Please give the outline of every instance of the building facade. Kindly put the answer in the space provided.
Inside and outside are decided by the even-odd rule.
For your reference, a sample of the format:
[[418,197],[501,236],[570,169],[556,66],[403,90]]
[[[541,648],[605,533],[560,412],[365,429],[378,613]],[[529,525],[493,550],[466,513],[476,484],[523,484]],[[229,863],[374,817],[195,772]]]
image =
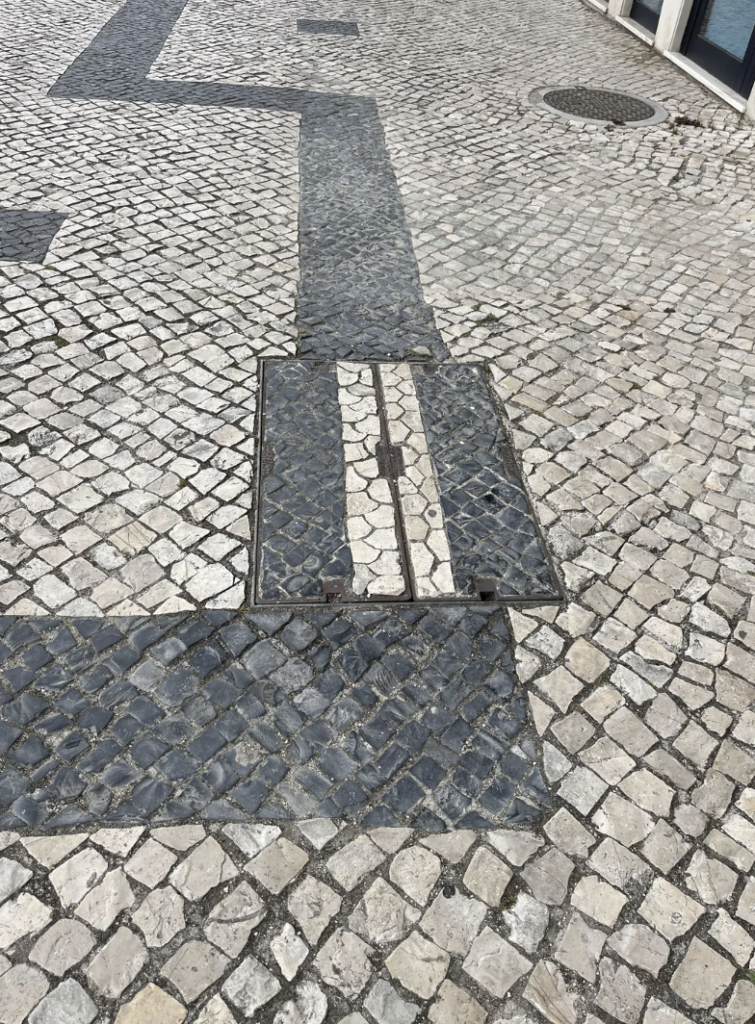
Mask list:
[[755,0],[586,0],[590,5],[598,8],[623,27],[637,35],[738,110],[755,120]]

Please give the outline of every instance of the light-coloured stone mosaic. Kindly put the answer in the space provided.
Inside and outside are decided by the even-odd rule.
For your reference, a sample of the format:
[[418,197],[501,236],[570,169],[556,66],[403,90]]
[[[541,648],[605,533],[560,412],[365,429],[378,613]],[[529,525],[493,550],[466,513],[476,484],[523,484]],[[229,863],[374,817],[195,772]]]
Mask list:
[[402,572],[393,497],[388,479],[380,474],[377,453],[382,434],[372,367],[367,364],[342,362],[337,364],[338,393],[343,429],[346,503],[346,535],[349,542],[353,565],[352,589],[356,595],[377,596],[400,596],[407,587]]
[[395,364],[380,364],[379,371],[385,404],[388,433],[391,444],[402,447],[404,470],[397,480],[401,511],[407,543],[407,554],[417,594],[421,599],[456,595],[450,552],[435,470],[430,454],[410,365],[406,363]]

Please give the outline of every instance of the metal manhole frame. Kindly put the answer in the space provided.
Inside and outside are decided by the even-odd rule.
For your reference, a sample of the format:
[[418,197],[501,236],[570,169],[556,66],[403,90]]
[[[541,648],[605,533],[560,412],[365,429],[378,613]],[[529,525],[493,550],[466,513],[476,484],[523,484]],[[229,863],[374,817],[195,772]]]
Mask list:
[[[532,105],[553,115],[564,123],[576,123],[600,126],[623,127],[644,127],[656,125],[668,119],[669,115],[665,108],[656,101],[624,89],[595,86],[586,86],[582,83],[556,83],[537,88],[530,93],[528,99]],[[549,104],[545,98],[546,94],[556,89],[561,90],[573,89],[618,94],[642,103],[654,109],[653,115],[645,119],[629,121],[618,124],[614,120],[587,118],[576,114],[569,114]]]
[[[251,534],[250,554],[251,558],[247,579],[245,606],[253,610],[276,610],[281,608],[317,610],[332,610],[334,606],[358,610],[373,609],[430,607],[435,605],[476,608],[482,602],[499,608],[523,606],[565,606],[566,591],[554,557],[547,542],[544,529],[535,511],[535,505],[518,464],[500,399],[496,395],[484,366],[480,364],[496,419],[504,426],[506,442],[502,450],[502,463],[519,477],[554,588],[554,594],[500,595],[491,601],[478,590],[478,599],[468,596],[417,597],[408,557],[404,554],[410,594],[399,598],[379,597],[372,599],[356,600],[352,597],[343,602],[336,592],[320,601],[297,598],[266,600],[259,595],[259,572],[261,563],[262,525],[262,497],[263,493],[267,402],[265,371],[268,364],[293,361],[313,364],[316,368],[324,368],[342,361],[327,356],[259,356],[259,389],[256,413],[255,450],[252,462],[252,505],[249,511]],[[400,360],[371,359],[350,360],[374,366],[387,362],[412,362],[431,374],[438,364],[435,360],[414,359]],[[492,582],[479,576],[478,584],[485,585]],[[381,424],[384,428],[384,410],[381,410]]]

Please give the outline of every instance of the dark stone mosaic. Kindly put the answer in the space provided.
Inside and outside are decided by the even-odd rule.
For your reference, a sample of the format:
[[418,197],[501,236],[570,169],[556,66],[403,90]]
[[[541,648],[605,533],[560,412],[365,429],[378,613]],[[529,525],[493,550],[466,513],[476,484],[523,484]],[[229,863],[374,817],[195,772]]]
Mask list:
[[355,37],[359,37],[359,31],[357,23],[352,21],[326,20],[298,19],[297,24],[297,29],[299,33],[313,34],[336,35]]
[[410,234],[405,221],[402,201],[386,149],[376,103],[371,98],[323,98],[301,125],[300,162],[300,244],[301,278],[298,311],[301,355],[331,358],[403,359],[411,356],[443,358],[447,353],[435,326],[432,311],[424,301]]
[[436,469],[457,587],[463,594],[476,595],[476,579],[495,580],[498,596],[554,599],[560,596],[515,463],[509,456],[508,443],[480,367],[467,364],[415,369],[414,377],[431,455]]
[[352,576],[352,560],[345,534],[344,454],[337,379],[334,368],[316,369],[313,363],[289,361],[267,361],[264,365],[263,391],[264,405],[258,533],[258,572],[257,595],[258,601],[303,600],[324,601],[323,582]]
[[628,94],[607,90],[584,87],[549,89],[542,98],[549,106],[569,115],[590,120],[601,120],[620,124],[644,121],[653,117],[656,112],[653,105]]
[[127,0],[49,91],[53,97],[287,111],[301,115],[300,174],[300,243],[301,283],[298,308],[301,354],[333,358],[403,358],[413,355],[443,358],[446,352],[429,307],[424,303],[417,265],[398,187],[386,149],[376,103],[373,99],[282,88],[237,86],[232,84],[151,80],[146,77],[188,0]]
[[550,799],[535,761],[535,741],[527,728],[526,701],[516,684],[509,635],[500,609],[411,608],[305,611],[216,612],[131,619],[0,619],[0,828],[51,828],[94,822],[169,821],[197,816],[211,821],[345,816],[372,825],[412,824],[427,829],[513,824],[535,819]]
[[42,263],[56,234],[66,219],[66,214],[53,211],[33,211],[0,209],[0,260]]

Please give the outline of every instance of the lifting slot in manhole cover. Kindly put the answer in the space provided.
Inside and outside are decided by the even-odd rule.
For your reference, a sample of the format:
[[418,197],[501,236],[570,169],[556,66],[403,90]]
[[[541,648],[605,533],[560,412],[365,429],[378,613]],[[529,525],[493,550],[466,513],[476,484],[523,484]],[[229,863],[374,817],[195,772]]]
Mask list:
[[482,369],[476,365],[332,362],[264,360],[256,529],[255,600],[257,604],[346,602],[483,601],[559,600],[560,593],[523,486],[518,465],[501,424]]

